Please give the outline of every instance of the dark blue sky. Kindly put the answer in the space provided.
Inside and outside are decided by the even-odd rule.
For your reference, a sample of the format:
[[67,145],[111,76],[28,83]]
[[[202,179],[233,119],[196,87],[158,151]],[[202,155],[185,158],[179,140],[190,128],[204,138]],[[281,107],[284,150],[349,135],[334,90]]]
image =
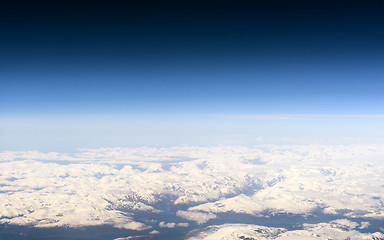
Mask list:
[[275,143],[328,143],[383,142],[384,86],[384,3],[380,1],[330,1],[324,0],[286,1],[200,1],[196,0],[162,1],[58,1],[37,1],[0,3],[0,150],[69,150],[80,147],[89,147],[190,144],[195,145]]
[[50,1],[1,6],[0,73],[0,105],[2,114],[29,113],[104,113],[160,112],[177,113],[181,112],[254,113],[383,113],[384,46],[384,8],[380,1],[168,1],[146,1],[106,2]]

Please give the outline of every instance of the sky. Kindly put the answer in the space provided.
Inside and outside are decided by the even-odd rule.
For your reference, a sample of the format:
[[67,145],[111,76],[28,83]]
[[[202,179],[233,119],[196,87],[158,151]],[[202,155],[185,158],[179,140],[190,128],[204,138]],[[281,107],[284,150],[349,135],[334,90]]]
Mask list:
[[384,131],[383,117],[384,61],[384,4],[379,1],[143,1],[66,1],[2,3],[0,13],[0,150],[23,150],[38,149],[48,151],[59,149],[68,150],[81,147],[193,144],[252,144],[260,142],[281,142],[295,138],[295,143],[332,142],[336,139],[383,141]]

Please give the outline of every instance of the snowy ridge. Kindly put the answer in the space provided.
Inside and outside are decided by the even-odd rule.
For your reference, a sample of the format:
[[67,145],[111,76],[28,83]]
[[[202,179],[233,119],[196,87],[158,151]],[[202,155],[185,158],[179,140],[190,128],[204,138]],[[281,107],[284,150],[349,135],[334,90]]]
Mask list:
[[215,219],[219,213],[240,213],[258,216],[265,214],[283,214],[288,213],[310,215],[314,209],[322,209],[325,214],[343,214],[348,218],[359,217],[369,219],[384,219],[384,145],[311,145],[289,146],[262,145],[251,148],[243,147],[183,147],[161,148],[116,148],[84,149],[73,155],[61,153],[17,152],[0,152],[0,223],[35,226],[40,227],[66,226],[75,227],[107,224],[119,228],[143,230],[158,226],[160,222],[152,224],[135,220],[135,214],[142,212],[161,214],[163,210],[156,204],[164,200],[176,206],[188,206],[183,209],[176,207],[173,215],[186,221],[163,223],[162,226],[186,226],[188,221],[203,224]]
[[311,240],[327,239],[340,240],[380,240],[384,239],[384,234],[377,232],[372,234],[368,233],[361,233],[353,229],[359,224],[343,219],[341,219],[328,223],[310,224],[306,224],[303,230],[297,230],[289,231],[283,228],[276,228],[244,224],[232,224],[216,225],[210,226],[201,231],[195,231],[190,233],[190,237],[186,238],[189,240],[236,240],[240,239],[253,240]]

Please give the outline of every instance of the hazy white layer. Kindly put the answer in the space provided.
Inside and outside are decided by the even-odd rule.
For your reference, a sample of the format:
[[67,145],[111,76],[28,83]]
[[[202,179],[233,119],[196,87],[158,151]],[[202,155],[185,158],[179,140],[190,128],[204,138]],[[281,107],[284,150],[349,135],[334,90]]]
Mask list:
[[179,210],[176,214],[178,216],[184,218],[188,220],[197,222],[197,224],[202,224],[206,222],[211,219],[213,219],[217,217],[216,215],[211,213],[207,213],[192,211],[183,211]]
[[160,222],[159,225],[159,227],[164,228],[168,228],[183,227],[187,227],[190,225],[187,223],[179,223],[169,222],[171,223]]
[[[283,213],[310,214],[314,209],[321,208],[326,213],[331,214],[342,213],[349,217],[384,218],[384,145],[351,145],[325,146],[321,145],[289,146],[261,145],[253,148],[237,147],[114,148],[84,149],[76,154],[28,152],[0,152],[0,223],[7,223],[42,227],[55,226],[78,226],[108,224],[121,228],[140,230],[150,228],[146,224],[134,221],[134,213],[143,211],[161,214],[161,209],[156,208],[158,200],[171,199],[175,205],[189,204],[189,211],[175,210],[174,215],[201,224],[217,217],[217,213],[226,212],[245,213],[255,215],[263,214],[267,211],[272,214]],[[159,223],[160,227],[184,226],[182,222]]]
[[236,240],[241,239],[256,240],[315,240],[324,239],[343,240],[347,239],[352,240],[379,240],[384,239],[384,234],[377,232],[372,234],[368,233],[361,233],[355,230],[354,230],[359,224],[344,219],[340,219],[329,223],[309,224],[305,224],[303,230],[288,231],[283,228],[274,228],[255,225],[239,224],[234,224],[214,225],[208,227],[202,231],[195,231],[191,233],[192,237],[186,238],[189,240]]

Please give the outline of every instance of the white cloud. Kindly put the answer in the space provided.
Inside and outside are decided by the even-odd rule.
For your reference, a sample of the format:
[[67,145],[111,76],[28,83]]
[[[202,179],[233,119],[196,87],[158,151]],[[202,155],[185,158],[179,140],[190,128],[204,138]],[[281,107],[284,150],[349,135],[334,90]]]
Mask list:
[[156,230],[151,231],[149,234],[153,234],[151,235],[156,234],[160,234],[160,232]]
[[195,221],[198,224],[202,224],[206,222],[211,219],[213,219],[217,217],[215,214],[209,213],[200,212],[192,211],[183,211],[179,210],[176,214],[178,216],[191,221]]
[[361,222],[361,226],[358,228],[363,229],[368,228],[371,224],[368,222]]
[[190,225],[187,223],[177,223],[171,222],[167,223],[163,222],[160,222],[159,225],[159,227],[164,228],[168,228],[183,227],[187,227]]
[[232,119],[257,120],[325,120],[346,119],[354,118],[359,119],[384,119],[384,114],[229,114],[225,115],[214,115],[219,118]]
[[177,226],[182,227],[188,227],[189,225],[189,223],[178,223]]
[[170,223],[160,222],[159,225],[159,227],[164,228],[175,228],[176,224],[177,223],[172,222]]

